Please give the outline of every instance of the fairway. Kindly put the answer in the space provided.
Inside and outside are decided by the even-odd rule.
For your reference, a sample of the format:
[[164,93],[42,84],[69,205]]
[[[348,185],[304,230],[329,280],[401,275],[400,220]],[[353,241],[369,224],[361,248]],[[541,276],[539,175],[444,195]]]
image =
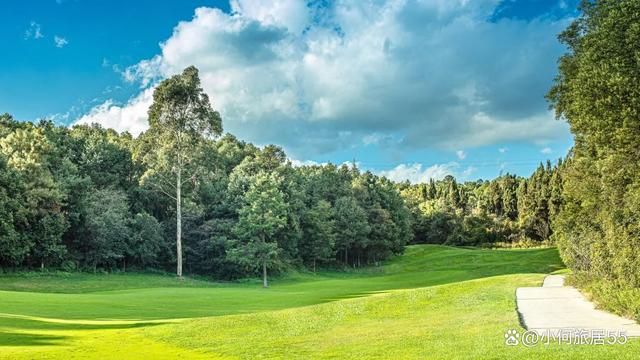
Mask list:
[[129,358],[145,358],[152,356],[163,358],[256,358],[360,357],[441,358],[457,357],[461,358],[530,357],[596,357],[604,352],[630,358],[640,349],[637,340],[622,346],[557,346],[552,350],[541,346],[531,349],[504,346],[504,333],[508,328],[520,329],[515,308],[514,290],[519,286],[539,286],[545,274],[564,268],[555,249],[509,250],[488,250],[455,248],[431,245],[407,247],[406,253],[379,267],[350,272],[330,272],[297,274],[274,280],[271,288],[263,290],[258,282],[220,284],[187,279],[181,281],[169,276],[128,274],[100,275],[76,274],[41,276],[4,276],[1,281],[0,302],[0,358]]

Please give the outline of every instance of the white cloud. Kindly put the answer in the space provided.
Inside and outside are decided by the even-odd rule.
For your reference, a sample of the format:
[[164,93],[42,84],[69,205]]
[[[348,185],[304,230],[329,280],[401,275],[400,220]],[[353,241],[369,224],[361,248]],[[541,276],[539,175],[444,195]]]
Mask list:
[[477,171],[477,168],[473,166],[470,166],[461,172],[458,180],[467,180],[471,175]]
[[552,112],[547,111],[517,120],[505,120],[494,117],[482,112],[473,115],[464,122],[464,127],[457,131],[433,133],[426,134],[418,131],[411,132],[405,137],[405,141],[411,144],[418,142],[431,141],[437,142],[448,148],[454,148],[459,146],[472,147],[477,147],[510,141],[530,142],[538,144],[542,144],[562,136],[566,136],[569,132],[567,123],[556,120]]
[[466,153],[462,150],[458,150],[457,152],[456,150],[456,156],[459,158],[457,159],[464,160],[466,157]]
[[257,0],[231,0],[230,3],[233,14],[258,20],[262,24],[283,27],[297,34],[301,33],[308,26],[309,16],[309,12],[305,1],[295,0],[275,0],[271,1]]
[[41,30],[41,25],[35,22],[36,21],[31,21],[29,26],[24,35],[25,40],[32,39],[40,39],[44,37],[44,36]]
[[113,70],[121,74],[124,80],[131,83],[139,81],[141,88],[145,88],[162,77],[162,73],[161,69],[162,65],[162,59],[160,56],[156,56],[151,59],[142,61],[121,71],[119,67],[114,66]]
[[78,119],[74,124],[87,124],[98,123],[105,127],[115,129],[119,131],[127,131],[136,136],[147,128],[147,111],[153,100],[153,88],[149,88],[122,106],[114,104],[111,99],[95,107],[87,114]]
[[[566,22],[543,18],[527,21],[507,19],[488,21],[498,2],[494,0],[461,1],[337,1],[328,7],[306,6],[303,1],[283,0],[269,2],[254,0],[231,0],[231,14],[210,8],[197,8],[192,20],[178,23],[170,38],[161,44],[161,54],[126,69],[122,76],[128,81],[140,81],[142,87],[152,86],[155,80],[178,73],[192,64],[200,69],[203,87],[210,96],[214,107],[222,113],[225,130],[258,144],[275,143],[286,147],[295,156],[302,157],[348,148],[357,144],[387,144],[380,140],[394,138],[394,147],[406,149],[434,148],[461,149],[515,141],[541,144],[568,135],[567,125],[552,118],[543,97],[554,77],[557,56],[565,50],[556,42],[556,34],[566,26]],[[147,121],[140,111],[126,111],[126,107],[138,107],[141,103],[135,99],[123,107],[117,107],[121,119],[115,123],[143,129]],[[96,119],[114,108],[111,104],[93,109],[89,115]]]
[[311,166],[322,165],[325,163],[321,163],[311,160],[299,160],[291,158],[289,158],[289,160],[291,163],[293,167]]
[[378,144],[382,138],[379,134],[370,134],[363,137],[363,144],[365,145]]
[[550,154],[552,153],[552,149],[548,147],[545,147],[539,151],[543,154]]
[[67,45],[68,44],[68,40],[66,38],[56,35],[54,37],[54,41],[55,45],[57,48],[61,48]]
[[460,164],[456,162],[449,162],[451,163],[440,164],[436,164],[423,169],[423,165],[419,163],[407,164],[401,164],[390,170],[377,171],[378,175],[387,177],[391,180],[398,182],[402,182],[407,180],[411,183],[423,183],[427,182],[431,179],[438,180],[442,179],[448,175],[453,175],[459,180],[464,180],[477,170],[475,167],[469,167],[461,171],[460,172]]
[[[287,159],[290,161],[292,166],[294,167],[311,166],[316,166],[321,165],[323,166],[329,164],[329,162],[319,162],[311,160],[300,160],[292,158]],[[354,163],[357,168],[361,168],[361,163],[356,161],[355,163],[352,161],[346,161],[342,163],[337,165],[338,166],[346,165],[350,167],[354,165]]]
[[367,145],[373,145],[392,146],[397,145],[400,141],[391,134],[373,133],[363,136],[362,140],[362,144]]
[[503,154],[507,152],[508,150],[508,148],[504,147],[502,147],[498,149],[499,152]]

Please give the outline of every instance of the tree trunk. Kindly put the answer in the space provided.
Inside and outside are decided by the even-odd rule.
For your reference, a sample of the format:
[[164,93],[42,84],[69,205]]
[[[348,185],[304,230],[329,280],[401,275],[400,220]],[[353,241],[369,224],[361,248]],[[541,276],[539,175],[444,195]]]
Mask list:
[[345,248],[344,252],[345,250],[344,261],[345,263],[348,267],[348,249],[346,246]]
[[313,259],[313,271],[315,274],[316,270],[316,259]]
[[264,288],[268,288],[267,273],[266,261],[263,261],[263,286]]
[[41,266],[40,267],[42,272],[44,269],[44,259],[42,259],[41,262]]
[[181,232],[182,234],[181,225],[181,169],[179,168],[177,172],[176,195],[176,232],[176,247],[177,269],[177,276],[182,278],[182,255]]

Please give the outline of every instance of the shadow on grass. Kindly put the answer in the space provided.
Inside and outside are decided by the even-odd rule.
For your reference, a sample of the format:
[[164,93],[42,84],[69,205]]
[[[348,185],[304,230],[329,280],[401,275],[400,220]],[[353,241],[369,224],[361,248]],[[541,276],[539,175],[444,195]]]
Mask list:
[[113,330],[138,328],[161,325],[169,322],[137,322],[133,323],[99,324],[70,323],[49,321],[34,319],[29,319],[18,317],[6,317],[0,316],[0,328],[22,329],[37,330]]
[[65,336],[51,335],[44,335],[32,334],[9,332],[0,331],[0,347],[5,346],[38,346],[57,345],[61,345],[63,341],[69,338]]

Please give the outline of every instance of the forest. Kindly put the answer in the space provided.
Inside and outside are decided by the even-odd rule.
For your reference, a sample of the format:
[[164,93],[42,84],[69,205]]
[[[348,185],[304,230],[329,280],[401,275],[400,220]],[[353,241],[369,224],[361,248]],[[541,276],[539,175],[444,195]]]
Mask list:
[[[277,273],[294,267],[315,271],[317,266],[344,267],[375,264],[401,252],[407,243],[432,243],[454,245],[501,245],[534,246],[547,243],[551,235],[551,221],[560,209],[562,184],[559,166],[541,165],[529,179],[507,174],[491,181],[478,181],[458,184],[453,176],[426,184],[395,183],[369,172],[362,172],[353,164],[304,166],[294,167],[281,148],[273,145],[260,148],[227,134],[220,137],[222,121],[198,86],[198,72],[190,67],[184,73],[166,81],[156,92],[156,102],[150,110],[150,129],[137,138],[95,124],[66,127],[44,120],[36,124],[16,121],[8,113],[1,117],[1,222],[3,230],[0,257],[2,268],[57,268],[87,271],[117,271],[154,269],[170,271],[177,264],[176,233],[180,220],[180,244],[186,272],[225,279],[254,275],[267,270]],[[204,110],[187,109],[206,123],[189,125],[197,128],[181,146],[186,149],[179,153],[172,131],[177,125],[168,123],[166,107],[178,107],[160,93],[165,89],[171,92],[189,82],[195,82],[189,103],[200,102]],[[180,184],[180,216],[177,207],[176,164],[183,161]]]
[[[66,127],[43,121],[36,124],[17,121],[7,114],[0,117],[0,267],[7,269],[59,268],[69,271],[120,271],[150,269],[171,271],[182,258],[187,273],[204,275],[219,279],[229,279],[263,273],[266,287],[266,271],[277,273],[292,268],[304,268],[315,271],[317,266],[360,266],[377,263],[401,252],[412,238],[411,217],[395,184],[386,179],[347,165],[332,165],[293,167],[280,147],[271,145],[260,149],[229,134],[220,137],[222,123],[199,86],[198,71],[193,67],[159,85],[150,114],[150,129],[137,138],[95,125]],[[186,111],[192,118],[188,121],[174,121],[171,111]]]
[[414,184],[405,183],[397,185],[412,215],[414,243],[430,243],[460,246],[524,247],[549,246],[553,232],[552,224],[562,206],[562,176],[563,162],[560,158],[555,166],[549,161],[539,166],[529,178],[506,174],[490,181],[481,180],[458,183],[454,177],[450,175],[439,181],[432,180],[427,184]]

